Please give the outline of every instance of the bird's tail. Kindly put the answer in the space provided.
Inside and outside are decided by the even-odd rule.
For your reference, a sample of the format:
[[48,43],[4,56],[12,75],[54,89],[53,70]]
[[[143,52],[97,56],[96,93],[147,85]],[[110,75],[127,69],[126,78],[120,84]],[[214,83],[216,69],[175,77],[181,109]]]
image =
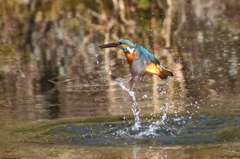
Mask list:
[[160,73],[160,75],[158,75],[162,80],[166,79],[170,76],[173,76],[173,73],[165,69],[162,69]]

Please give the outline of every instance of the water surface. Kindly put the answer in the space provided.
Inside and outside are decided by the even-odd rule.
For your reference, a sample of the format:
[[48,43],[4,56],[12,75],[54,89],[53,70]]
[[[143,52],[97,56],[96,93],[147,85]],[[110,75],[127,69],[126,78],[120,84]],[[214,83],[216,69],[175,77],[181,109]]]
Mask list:
[[[103,158],[152,158],[156,157],[175,158],[239,158],[239,128],[240,94],[239,57],[240,48],[239,43],[238,2],[234,1],[224,2],[187,2],[180,0],[176,12],[178,16],[173,17],[167,13],[172,9],[155,2],[149,3],[142,1],[122,4],[118,1],[119,5],[125,6],[124,10],[119,9],[110,1],[103,5],[103,1],[97,1],[93,3],[86,1],[57,1],[51,2],[33,1],[0,1],[2,5],[0,59],[0,131],[1,135],[0,156],[4,158]],[[158,58],[166,68],[174,72],[174,77],[164,81],[155,76],[146,75],[133,85],[130,81],[129,68],[122,52],[116,49],[109,49],[101,50],[96,46],[116,40],[120,37],[131,40],[144,46]]]

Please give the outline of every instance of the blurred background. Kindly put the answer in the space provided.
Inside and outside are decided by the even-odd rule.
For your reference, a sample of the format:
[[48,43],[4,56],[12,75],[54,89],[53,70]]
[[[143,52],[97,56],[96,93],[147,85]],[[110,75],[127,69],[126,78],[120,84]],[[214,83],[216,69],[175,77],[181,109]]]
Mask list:
[[181,116],[186,113],[191,116],[202,113],[211,114],[237,114],[240,110],[240,77],[239,73],[240,29],[240,0],[113,0],[0,0],[0,124],[2,128],[24,123],[30,123],[34,121],[71,118],[102,116],[132,116],[131,108],[133,101],[126,90],[122,89],[117,81],[121,80],[126,86],[130,88],[128,81],[129,76],[129,68],[123,53],[118,49],[109,49],[101,50],[96,46],[116,41],[120,38],[126,39],[143,46],[162,62],[165,67],[173,72],[175,76],[164,81],[155,76],[146,75],[137,85],[134,89],[137,101],[141,110],[140,116],[162,116],[163,108],[167,108],[167,115]]

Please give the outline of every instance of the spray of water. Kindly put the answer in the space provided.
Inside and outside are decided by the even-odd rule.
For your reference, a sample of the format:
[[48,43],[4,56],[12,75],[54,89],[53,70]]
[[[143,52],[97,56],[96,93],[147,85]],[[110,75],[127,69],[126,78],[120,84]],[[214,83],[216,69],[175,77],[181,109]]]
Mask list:
[[131,97],[133,102],[132,107],[132,111],[134,116],[135,122],[134,126],[132,128],[133,130],[137,130],[141,127],[141,123],[139,114],[141,110],[138,105],[139,105],[137,101],[136,102],[135,92],[132,90],[126,87],[123,81],[124,81],[124,79],[118,78],[116,81],[123,90],[126,90]]
[[144,136],[159,136],[159,132],[157,132],[161,127],[165,129],[172,130],[174,131],[172,132],[177,132],[179,131],[174,129],[176,128],[172,127],[166,126],[167,114],[169,110],[169,108],[175,106],[168,103],[166,103],[158,108],[161,110],[162,110],[163,114],[162,113],[161,119],[158,120],[153,122],[149,125],[148,126],[141,123],[141,120],[139,115],[141,110],[139,107],[139,105],[136,99],[136,93],[131,89],[126,86],[127,85],[125,84],[130,82],[125,80],[127,79],[118,78],[117,77],[116,82],[123,90],[127,91],[129,95],[132,99],[133,103],[132,104],[132,111],[134,116],[135,122],[133,126],[131,128],[132,132],[136,130],[136,132],[133,136],[130,134],[128,129],[116,132],[117,134],[125,136],[127,134],[131,136],[131,137],[140,138]]
[[140,157],[138,156],[139,152],[141,149],[139,146],[134,146],[133,153],[133,158],[136,159]]
[[163,115],[162,115],[161,119],[154,122],[149,126],[149,131],[152,132],[153,132],[157,129],[158,129],[160,125],[164,124],[164,120],[165,121],[167,117],[167,113],[170,106],[171,107],[173,106],[168,103],[166,103],[165,106],[160,107],[160,111],[161,109],[163,111]]
[[160,107],[161,108],[159,109],[163,111],[163,115],[162,115],[161,119],[158,120],[153,122],[149,125],[149,128],[144,131],[139,133],[138,136],[138,137],[145,136],[154,135],[152,136],[158,135],[155,131],[159,129],[161,125],[164,125],[165,124],[164,120],[165,121],[167,117],[167,113],[170,106],[171,107],[173,106],[167,103],[164,106]]

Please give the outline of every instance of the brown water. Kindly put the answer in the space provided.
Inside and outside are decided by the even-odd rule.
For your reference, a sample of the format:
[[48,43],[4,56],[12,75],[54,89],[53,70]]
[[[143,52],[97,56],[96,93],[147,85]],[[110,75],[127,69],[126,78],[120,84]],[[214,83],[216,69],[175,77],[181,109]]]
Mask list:
[[[240,114],[239,57],[240,59],[239,19],[238,12],[240,5],[238,1],[219,2],[211,1],[207,2],[195,1],[190,3],[183,0],[172,4],[175,17],[169,15],[171,9],[164,9],[166,4],[144,1],[136,2],[132,1],[126,2],[118,1],[116,5],[110,1],[58,1],[49,2],[37,1],[18,1],[1,1],[1,14],[0,77],[0,131],[1,135],[0,158],[240,158],[239,150]],[[97,46],[117,40],[121,37],[143,45],[162,62],[165,67],[174,72],[174,77],[164,81],[155,76],[145,75],[143,79],[132,86],[129,80],[129,71],[127,63],[122,52],[116,49],[99,50]],[[125,6],[123,10],[117,6]]]

